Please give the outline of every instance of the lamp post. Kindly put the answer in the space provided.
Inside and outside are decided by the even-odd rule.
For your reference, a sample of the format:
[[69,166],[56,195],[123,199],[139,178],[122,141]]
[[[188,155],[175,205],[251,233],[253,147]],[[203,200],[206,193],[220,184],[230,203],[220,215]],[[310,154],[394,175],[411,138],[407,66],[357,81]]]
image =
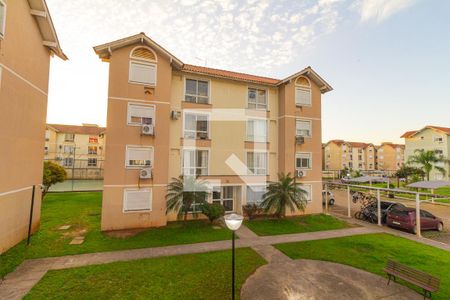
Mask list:
[[232,299],[234,300],[235,298],[235,231],[239,229],[241,225],[243,220],[243,216],[237,214],[231,213],[233,214],[228,214],[224,216],[225,222],[227,226],[232,232]]

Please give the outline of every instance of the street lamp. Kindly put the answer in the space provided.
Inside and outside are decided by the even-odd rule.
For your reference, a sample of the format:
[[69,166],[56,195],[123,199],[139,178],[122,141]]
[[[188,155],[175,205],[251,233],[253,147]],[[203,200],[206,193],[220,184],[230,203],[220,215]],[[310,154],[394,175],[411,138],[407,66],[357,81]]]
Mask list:
[[241,225],[243,220],[243,216],[237,214],[231,213],[233,214],[228,214],[224,216],[225,222],[227,226],[232,232],[232,299],[234,300],[235,298],[235,231],[239,229]]

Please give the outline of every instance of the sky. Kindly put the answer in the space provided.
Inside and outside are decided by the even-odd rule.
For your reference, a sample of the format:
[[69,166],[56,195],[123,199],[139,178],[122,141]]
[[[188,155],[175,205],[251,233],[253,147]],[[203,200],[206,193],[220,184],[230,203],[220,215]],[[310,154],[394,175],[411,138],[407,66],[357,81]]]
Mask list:
[[309,65],[316,71],[335,89],[322,96],[322,133],[324,142],[333,139],[379,143],[386,141],[401,142],[400,136],[404,131],[419,129],[427,125],[450,127],[450,17],[450,1],[426,0],[260,0],[126,0],[80,0],[74,1],[46,0],[61,44],[70,61],[64,62],[57,58],[51,60],[47,122],[67,124],[93,123],[106,126],[108,75],[108,64],[100,61],[91,47],[141,32],[145,33],[185,63],[278,78],[285,78]]

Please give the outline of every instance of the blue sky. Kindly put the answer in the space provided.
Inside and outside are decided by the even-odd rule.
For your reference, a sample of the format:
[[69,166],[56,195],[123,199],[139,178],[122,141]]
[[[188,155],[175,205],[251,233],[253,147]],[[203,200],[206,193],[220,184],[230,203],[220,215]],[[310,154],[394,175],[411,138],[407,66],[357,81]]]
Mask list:
[[47,0],[48,5],[63,49],[70,59],[67,63],[54,58],[51,65],[48,122],[73,124],[94,123],[106,125],[107,86],[108,66],[95,56],[92,46],[140,32],[144,32],[186,63],[282,78],[310,65],[333,86],[335,90],[323,96],[323,141],[336,138],[379,143],[383,141],[401,142],[400,135],[407,130],[417,129],[427,125],[450,126],[450,17],[450,1],[412,0],[359,0],[279,1],[184,0],[172,1],[128,0],[85,0],[71,1]]

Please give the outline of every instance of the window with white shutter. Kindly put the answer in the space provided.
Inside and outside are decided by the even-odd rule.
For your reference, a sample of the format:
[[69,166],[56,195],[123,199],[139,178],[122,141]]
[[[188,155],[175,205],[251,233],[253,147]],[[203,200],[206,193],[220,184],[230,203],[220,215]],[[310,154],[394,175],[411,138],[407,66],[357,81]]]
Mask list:
[[299,136],[307,137],[311,137],[311,121],[309,120],[296,120],[296,135]]
[[152,211],[152,189],[125,189],[123,199],[123,211],[126,212]]
[[298,187],[306,192],[306,193],[305,197],[308,202],[312,201],[312,185],[308,184],[302,184],[298,185]]
[[296,156],[296,169],[311,169],[312,164],[311,163],[311,153],[297,153]]
[[139,104],[133,103],[129,103],[128,105],[127,122],[128,125],[141,125],[145,124],[150,125],[155,125],[155,110],[154,106]]
[[129,82],[132,83],[154,86],[156,85],[156,64],[139,62],[135,61],[131,61],[129,71]]
[[296,88],[295,97],[295,101],[296,105],[303,106],[310,106],[311,104],[311,91],[307,89],[300,88]]
[[248,120],[247,121],[247,139],[248,141],[259,142],[267,142],[267,122],[266,120],[254,119],[250,119]]
[[153,165],[153,147],[137,146],[127,146],[126,149],[126,159],[125,164],[127,168],[133,168],[152,167]]

